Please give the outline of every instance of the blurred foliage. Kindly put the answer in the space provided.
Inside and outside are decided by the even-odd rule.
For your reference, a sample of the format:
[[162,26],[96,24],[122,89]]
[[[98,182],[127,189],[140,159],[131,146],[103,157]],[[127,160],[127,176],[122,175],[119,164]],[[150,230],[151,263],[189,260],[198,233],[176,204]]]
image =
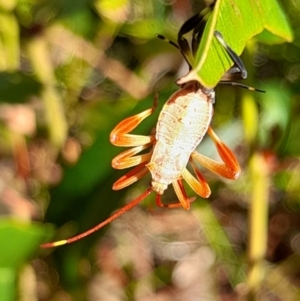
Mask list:
[[[186,63],[175,48],[155,37],[159,33],[175,41],[178,30],[185,20],[206,6],[202,1],[90,0],[72,1],[0,0],[0,193],[1,235],[0,282],[1,300],[154,300],[191,300],[204,298],[214,300],[299,300],[300,202],[300,139],[299,101],[300,85],[300,32],[295,29],[293,43],[280,43],[266,31],[248,42],[242,57],[250,76],[245,83],[267,91],[258,93],[227,86],[219,86],[212,125],[218,134],[237,155],[243,171],[241,177],[235,181],[224,180],[205,170],[204,174],[211,187],[212,195],[208,200],[197,198],[189,212],[155,208],[153,196],[99,232],[76,243],[51,250],[40,251],[38,245],[52,234],[52,229],[46,224],[31,222],[44,220],[57,226],[56,239],[63,239],[81,232],[106,219],[112,212],[144,191],[149,185],[149,175],[123,191],[111,191],[112,183],[126,172],[112,170],[110,161],[122,150],[109,144],[110,130],[123,119],[151,107],[155,92],[160,91],[159,109],[139,126],[135,132],[148,135],[154,125],[160,109],[169,96],[178,88],[174,82],[187,71]],[[286,16],[279,40],[291,40],[291,32],[283,29],[290,24],[293,29],[299,28],[300,4],[296,1],[280,1]],[[212,142],[205,138],[198,151],[218,160]],[[164,201],[174,201],[175,197],[170,188],[164,196]],[[276,27],[270,11],[268,29]],[[221,30],[227,40],[236,41]],[[186,187],[190,196],[194,193]]]

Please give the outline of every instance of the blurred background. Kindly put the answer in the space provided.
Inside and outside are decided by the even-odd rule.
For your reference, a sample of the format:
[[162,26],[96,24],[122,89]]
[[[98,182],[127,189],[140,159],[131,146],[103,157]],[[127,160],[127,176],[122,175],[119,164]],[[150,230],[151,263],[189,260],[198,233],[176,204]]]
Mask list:
[[[212,127],[236,154],[242,168],[242,176],[236,181],[225,180],[208,171],[202,170],[213,192],[208,201],[198,197],[188,212],[183,209],[163,209],[155,207],[154,196],[150,196],[138,206],[95,234],[75,243],[54,249],[39,250],[41,241],[65,239],[86,230],[110,216],[112,212],[139,195],[149,186],[150,175],[121,191],[111,191],[112,183],[126,172],[111,169],[111,159],[123,150],[110,144],[109,134],[116,124],[125,118],[151,107],[155,93],[159,91],[159,109],[177,88],[175,81],[188,71],[180,53],[173,47],[155,37],[158,33],[175,41],[180,26],[195,13],[207,6],[202,0],[164,0],[87,0],[75,1],[1,0],[0,5],[0,233],[0,286],[12,300],[138,300],[267,300],[300,300],[300,120],[297,116],[300,112],[300,4],[293,0],[279,1],[295,33],[294,43],[275,45],[259,44],[259,38],[250,40],[242,56],[250,77],[244,83],[266,91],[259,93],[228,86],[218,86]],[[135,132],[147,136],[155,125],[159,110],[143,122]],[[215,147],[206,137],[197,150],[218,160]],[[177,198],[170,188],[163,196],[164,202],[174,202]],[[55,231],[48,225],[41,222],[55,224]],[[189,196],[194,193],[186,186]]]

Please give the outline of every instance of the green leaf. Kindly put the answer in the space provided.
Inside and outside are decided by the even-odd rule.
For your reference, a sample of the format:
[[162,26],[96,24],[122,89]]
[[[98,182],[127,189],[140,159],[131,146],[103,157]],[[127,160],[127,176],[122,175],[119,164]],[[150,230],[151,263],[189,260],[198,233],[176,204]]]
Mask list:
[[221,32],[227,44],[240,56],[248,40],[261,32],[265,28],[270,32],[278,36],[286,41],[292,41],[292,32],[284,15],[276,0],[263,0],[259,1],[251,0],[235,0],[234,2],[229,0],[217,1],[212,14],[208,22],[202,38],[201,44],[197,52],[193,70],[178,81],[179,85],[192,80],[197,80],[205,87],[210,88],[215,87],[223,75],[233,64],[231,60],[224,49],[214,37],[214,30]]
[[263,32],[256,36],[256,40],[261,43],[268,45],[280,44],[285,42],[286,41],[282,38],[273,34],[267,30],[265,29]]
[[276,0],[265,0],[260,2],[263,8],[263,14],[265,23],[264,24],[264,28],[276,36],[288,42],[292,42],[293,38],[293,34],[285,15],[283,11]]

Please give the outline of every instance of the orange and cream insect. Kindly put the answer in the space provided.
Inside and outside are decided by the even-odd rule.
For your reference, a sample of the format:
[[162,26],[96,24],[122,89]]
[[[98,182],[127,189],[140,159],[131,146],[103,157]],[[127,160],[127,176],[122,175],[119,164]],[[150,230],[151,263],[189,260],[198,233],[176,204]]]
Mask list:
[[[210,127],[215,99],[214,90],[205,88],[195,81],[191,81],[180,86],[180,89],[171,96],[161,110],[154,133],[147,136],[130,134],[141,122],[155,111],[159,97],[156,95],[152,108],[127,118],[119,123],[112,131],[110,137],[110,142],[116,146],[131,147],[121,153],[113,159],[112,166],[116,169],[135,167],[114,183],[113,190],[120,190],[132,184],[150,172],[152,180],[148,189],[138,197],[120,209],[106,220],[88,231],[66,240],[43,244],[43,248],[58,246],[76,241],[98,230],[135,206],[153,192],[156,192],[156,204],[161,207],[173,208],[181,206],[186,209],[190,209],[190,204],[194,199],[187,196],[182,180],[185,180],[198,196],[208,198],[211,192],[208,184],[202,175],[196,164],[197,163],[214,172],[226,178],[235,179],[240,175],[240,167],[233,153],[221,140]],[[190,67],[189,58],[191,54],[187,41],[181,36],[194,28],[192,48],[194,54],[203,29],[201,16],[197,15],[188,20],[181,28],[178,35],[178,45],[172,42],[167,41],[180,50]],[[245,86],[241,84],[228,81],[232,78],[246,78],[247,72],[241,60],[225,42],[220,33],[215,32],[215,36],[235,63],[233,67],[223,76],[220,83]],[[222,162],[216,161],[197,152],[196,149],[206,133],[209,135],[216,147]],[[161,196],[171,183],[180,202],[164,205]],[[192,168],[194,175],[187,168],[188,163]],[[165,40],[163,36],[158,37]],[[143,151],[150,149],[147,153]]]
[[[194,81],[183,85],[180,90],[176,92],[171,96],[162,109],[158,118],[155,134],[148,136],[141,137],[137,140],[131,136],[132,142],[131,146],[136,146],[129,153],[126,151],[117,156],[112,163],[113,167],[118,169],[125,167],[121,163],[125,162],[129,165],[129,161],[134,165],[139,164],[137,169],[136,176],[126,175],[121,178],[114,184],[113,189],[118,190],[127,186],[145,174],[150,171],[152,180],[151,185],[151,190],[157,193],[157,202],[161,204],[160,197],[171,183],[180,196],[181,196],[180,179],[183,177],[190,185],[196,189],[197,193],[204,197],[208,197],[210,193],[209,187],[206,183],[197,181],[187,170],[186,167],[192,153],[201,141],[208,129],[213,113],[213,105],[215,98],[214,90],[209,90],[206,92],[200,86],[198,82]],[[132,128],[123,128],[123,122],[112,131],[110,139],[113,144],[119,146],[128,146],[128,137],[127,130],[132,130]],[[125,120],[125,124],[134,124],[134,128],[145,118],[155,110],[157,100],[156,98],[153,108]],[[132,151],[135,153],[140,151],[140,147],[146,146],[150,147],[153,143],[153,147],[148,153],[138,156],[132,156]],[[184,209],[189,209],[190,203],[186,197],[178,197]]]
[[[182,177],[197,194],[205,198],[210,196],[210,188],[197,167],[195,161],[218,174],[230,179],[236,179],[240,172],[240,167],[233,153],[217,136],[210,127],[211,120],[213,113],[213,104],[215,100],[215,95],[213,89],[204,89],[197,81],[192,81],[183,85],[180,90],[174,93],[163,107],[160,113],[154,134],[147,136],[140,136],[128,134],[135,128],[147,117],[152,114],[156,107],[157,99],[155,99],[153,107],[139,114],[130,117],[119,123],[111,133],[110,142],[117,146],[127,146],[133,147],[113,158],[112,165],[115,169],[120,169],[137,166],[114,183],[113,189],[118,190],[130,185],[150,171],[152,179],[150,190],[156,193],[156,202],[159,207],[175,207],[182,206],[186,209],[190,208],[191,199],[187,197],[182,182]],[[207,132],[216,145],[223,162],[217,162],[199,153],[195,150]],[[161,196],[171,183],[179,199],[179,203],[164,205],[161,201]],[[190,173],[186,167],[190,163],[195,173],[196,177]],[[147,148],[151,148],[148,153],[139,155],[136,154]]]

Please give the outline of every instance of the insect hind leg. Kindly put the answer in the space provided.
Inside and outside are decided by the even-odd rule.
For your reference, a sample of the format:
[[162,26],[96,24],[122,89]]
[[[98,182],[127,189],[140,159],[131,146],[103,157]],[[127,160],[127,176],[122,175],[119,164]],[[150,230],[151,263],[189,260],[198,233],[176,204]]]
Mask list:
[[196,176],[196,178],[185,168],[183,171],[182,175],[185,180],[192,189],[200,196],[204,198],[208,198],[210,196],[211,192],[210,188],[208,184],[198,168],[197,167],[192,158],[193,157],[190,157],[189,162],[192,167],[194,172]]
[[172,183],[172,185],[179,200],[179,202],[168,204],[163,204],[161,198],[162,196],[159,194],[156,195],[156,204],[158,207],[167,208],[177,208],[182,207],[187,210],[189,210],[190,206],[190,203],[194,201],[197,198],[193,197],[189,198],[187,195],[181,179],[178,179]]
[[216,146],[218,152],[223,162],[218,162],[214,160],[195,151],[190,155],[194,160],[206,168],[216,173],[217,174],[229,179],[236,179],[239,177],[241,170],[238,162],[234,154],[216,134],[210,126],[207,132],[213,141]]
[[152,192],[151,188],[149,188],[145,191],[139,196],[118,210],[111,216],[105,220],[94,227],[82,233],[68,239],[52,242],[45,243],[41,245],[41,248],[50,248],[59,246],[72,243],[77,241],[99,230],[119,217],[123,214],[131,209],[137,205],[152,193]]

